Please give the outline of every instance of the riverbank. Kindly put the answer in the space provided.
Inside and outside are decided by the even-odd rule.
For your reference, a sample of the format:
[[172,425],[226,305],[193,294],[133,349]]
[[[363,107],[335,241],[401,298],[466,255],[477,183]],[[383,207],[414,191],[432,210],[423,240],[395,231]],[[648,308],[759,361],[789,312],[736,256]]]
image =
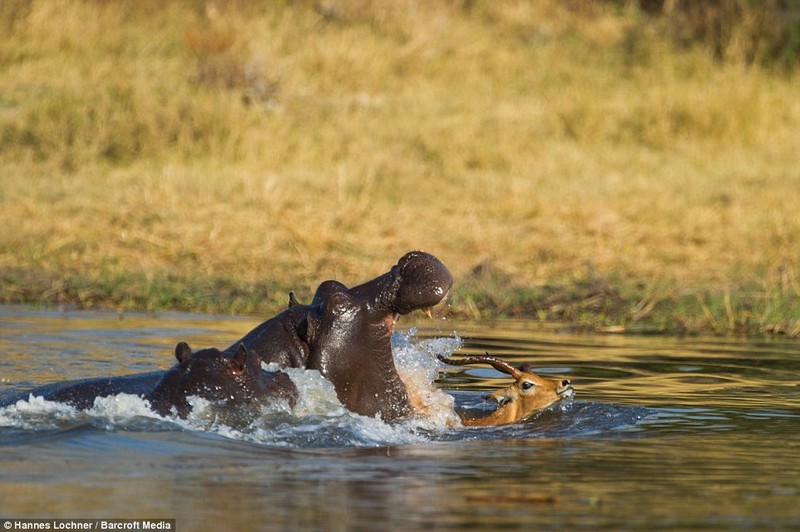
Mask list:
[[351,285],[383,272],[408,249],[424,249],[442,258],[457,278],[449,312],[472,319],[511,316],[542,320],[564,320],[590,329],[659,331],[673,333],[800,334],[800,176],[796,161],[800,116],[797,68],[761,61],[740,42],[677,41],[668,21],[608,2],[588,2],[572,8],[561,2],[435,2],[298,2],[280,6],[243,2],[18,2],[4,3],[0,60],[0,115],[4,124],[0,148],[0,301],[50,305],[268,315],[284,307],[289,289],[307,299],[319,281],[335,277]]

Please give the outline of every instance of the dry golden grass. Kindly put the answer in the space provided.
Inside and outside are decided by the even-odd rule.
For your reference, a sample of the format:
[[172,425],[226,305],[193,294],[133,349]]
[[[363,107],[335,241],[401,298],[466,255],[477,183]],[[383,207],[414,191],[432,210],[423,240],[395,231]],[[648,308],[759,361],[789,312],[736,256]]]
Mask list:
[[8,0],[0,27],[0,266],[1,300],[266,314],[279,309],[289,288],[307,297],[320,280],[334,277],[353,284],[383,271],[408,249],[426,249],[443,259],[458,279],[452,311],[471,316],[521,315],[605,325],[647,323],[666,329],[799,333],[800,267],[800,104],[797,73],[717,59],[700,48],[679,49],[636,12],[590,1],[573,10],[556,1],[435,2],[350,0],[278,4],[237,1],[179,2],[129,2]]

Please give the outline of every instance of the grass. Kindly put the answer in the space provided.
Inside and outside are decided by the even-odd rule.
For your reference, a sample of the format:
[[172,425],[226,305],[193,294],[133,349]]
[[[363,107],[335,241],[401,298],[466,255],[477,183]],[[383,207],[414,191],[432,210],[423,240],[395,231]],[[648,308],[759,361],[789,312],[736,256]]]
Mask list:
[[290,288],[306,299],[326,277],[353,284],[383,272],[408,249],[423,249],[441,257],[457,278],[450,312],[461,317],[563,320],[593,329],[800,335],[800,173],[797,166],[800,119],[796,67],[757,61],[745,38],[709,43],[675,39],[667,15],[655,18],[612,2],[427,2],[348,0],[321,2],[134,2],[7,0],[0,15],[0,301],[153,310],[166,309],[268,315],[283,307]]

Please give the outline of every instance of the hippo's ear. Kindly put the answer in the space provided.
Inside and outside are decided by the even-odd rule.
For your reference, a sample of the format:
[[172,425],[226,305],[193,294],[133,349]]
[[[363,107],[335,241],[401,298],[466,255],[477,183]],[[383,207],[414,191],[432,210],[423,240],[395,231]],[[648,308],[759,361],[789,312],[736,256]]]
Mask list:
[[289,291],[289,301],[288,308],[292,308],[300,305],[299,301],[297,300],[293,291]]
[[232,360],[235,370],[242,371],[244,370],[249,353],[246,347],[243,343],[240,343],[234,356]]
[[311,303],[311,306],[318,305],[325,302],[332,294],[346,291],[347,289],[346,285],[334,280],[328,280],[321,283],[318,287]]
[[185,362],[190,359],[192,353],[189,345],[185,342],[179,342],[176,346],[175,351],[175,355],[177,360],[181,363]]

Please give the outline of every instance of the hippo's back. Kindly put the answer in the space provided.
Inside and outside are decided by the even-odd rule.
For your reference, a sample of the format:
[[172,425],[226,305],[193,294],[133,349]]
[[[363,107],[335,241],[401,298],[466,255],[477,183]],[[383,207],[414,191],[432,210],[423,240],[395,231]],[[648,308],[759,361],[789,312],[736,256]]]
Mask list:
[[106,397],[124,393],[143,397],[150,393],[164,373],[163,371],[152,372],[114,377],[97,378],[58,382],[24,391],[17,390],[0,394],[0,407],[10,406],[20,400],[26,400],[31,396],[44,398],[45,400],[65,403],[79,409],[85,409],[91,407],[96,397]]

